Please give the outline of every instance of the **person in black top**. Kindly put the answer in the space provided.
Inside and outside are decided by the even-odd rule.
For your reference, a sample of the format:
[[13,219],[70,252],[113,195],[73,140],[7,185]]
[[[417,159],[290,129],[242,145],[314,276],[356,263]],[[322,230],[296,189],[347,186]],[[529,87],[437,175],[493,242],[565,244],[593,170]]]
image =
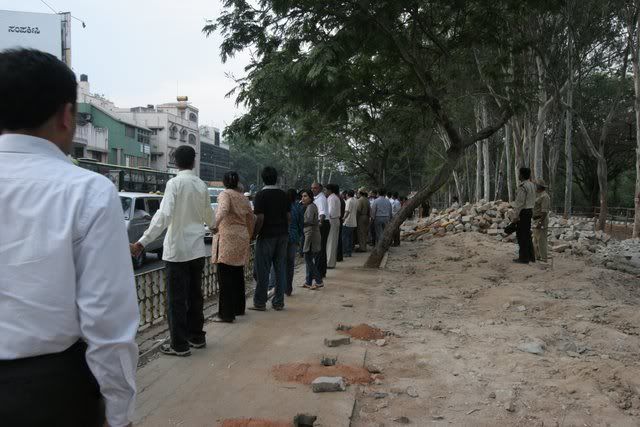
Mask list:
[[257,283],[253,301],[253,310],[265,311],[268,298],[268,284],[271,265],[274,266],[276,281],[275,292],[272,301],[273,308],[278,311],[284,309],[284,297],[286,277],[286,265],[289,223],[291,219],[290,210],[291,208],[287,194],[276,186],[277,178],[277,172],[275,168],[268,166],[263,169],[261,175],[266,187],[257,193],[254,202],[254,212],[257,218],[254,234],[257,238],[255,252],[255,258],[257,277]]

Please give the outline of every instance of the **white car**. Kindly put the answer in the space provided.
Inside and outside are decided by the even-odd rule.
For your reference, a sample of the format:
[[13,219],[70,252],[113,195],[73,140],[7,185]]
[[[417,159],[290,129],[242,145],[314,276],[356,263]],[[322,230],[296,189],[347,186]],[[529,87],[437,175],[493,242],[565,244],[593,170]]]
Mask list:
[[[137,242],[148,227],[155,212],[159,209],[162,198],[162,196],[153,194],[129,192],[119,192],[122,205],[125,222],[130,243]],[[146,258],[146,252],[155,252],[161,259],[164,238],[166,231],[152,242],[148,244],[144,251],[137,257],[132,257],[134,268],[139,268],[143,266]]]

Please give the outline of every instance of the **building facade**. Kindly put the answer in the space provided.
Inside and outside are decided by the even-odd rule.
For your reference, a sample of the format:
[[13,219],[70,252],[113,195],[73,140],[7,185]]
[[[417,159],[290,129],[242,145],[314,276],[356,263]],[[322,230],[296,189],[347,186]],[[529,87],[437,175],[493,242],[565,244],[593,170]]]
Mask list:
[[219,129],[211,126],[201,126],[199,130],[201,147],[200,156],[200,178],[207,182],[217,182],[222,181],[224,175],[230,168],[230,162],[229,147],[222,143]]
[[132,121],[120,117],[114,104],[110,101],[100,96],[91,94],[87,75],[82,75],[79,86],[77,107],[78,115],[77,126],[74,138],[73,156],[77,158],[90,158],[95,160],[112,164],[133,167],[151,167],[150,143],[151,130]]
[[181,145],[190,145],[196,150],[196,162],[194,170],[197,174],[200,169],[200,136],[198,128],[199,110],[187,102],[187,97],[178,97],[178,102],[162,104],[156,106],[136,107],[128,109],[118,109],[118,115],[123,119],[134,122],[138,125],[150,129],[150,143],[151,167],[157,170],[177,173],[174,154],[177,147]]

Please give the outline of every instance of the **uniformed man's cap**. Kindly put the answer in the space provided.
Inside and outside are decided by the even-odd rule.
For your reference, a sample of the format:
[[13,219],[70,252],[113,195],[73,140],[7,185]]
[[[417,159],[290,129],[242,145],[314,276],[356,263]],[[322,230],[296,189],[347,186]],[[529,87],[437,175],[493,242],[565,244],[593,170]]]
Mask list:
[[537,186],[541,187],[546,189],[547,187],[546,183],[545,182],[543,179],[539,179],[535,182]]
[[363,187],[362,187],[357,191],[360,193],[367,193],[367,189]]

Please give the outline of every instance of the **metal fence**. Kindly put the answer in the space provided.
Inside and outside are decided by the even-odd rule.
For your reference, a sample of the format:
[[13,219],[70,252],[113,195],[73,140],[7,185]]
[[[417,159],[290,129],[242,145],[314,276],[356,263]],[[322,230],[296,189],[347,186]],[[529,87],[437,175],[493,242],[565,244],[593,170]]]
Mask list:
[[[144,330],[152,326],[165,322],[166,318],[166,287],[167,279],[165,266],[135,275],[135,282],[138,299],[140,318],[139,331]],[[212,299],[218,295],[218,285],[217,268],[211,262],[208,256],[205,261],[205,266],[202,275],[202,288],[203,296],[205,301]],[[255,248],[255,243],[252,242],[249,262],[245,269],[245,280],[250,283],[253,278],[253,267]]]

